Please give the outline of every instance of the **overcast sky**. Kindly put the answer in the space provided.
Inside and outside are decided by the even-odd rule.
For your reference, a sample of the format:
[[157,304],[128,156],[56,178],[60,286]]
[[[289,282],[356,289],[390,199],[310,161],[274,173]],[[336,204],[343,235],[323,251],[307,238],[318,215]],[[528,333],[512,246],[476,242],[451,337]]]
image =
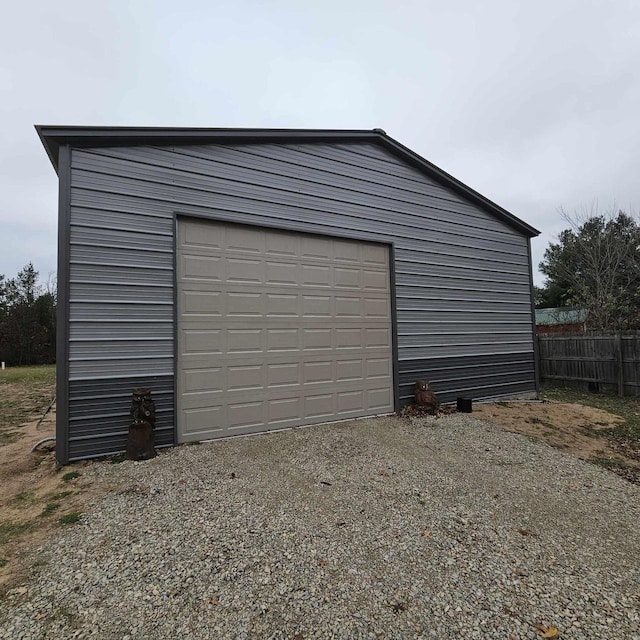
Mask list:
[[633,0],[588,1],[360,0],[99,1],[20,1],[4,7],[0,32],[0,274],[12,276],[31,259],[43,277],[56,269],[57,178],[32,125],[36,124],[242,127],[383,128],[388,134],[543,232],[533,243],[534,279],[542,282],[536,268],[548,244],[564,226],[558,215],[559,206],[571,211],[597,201],[603,210],[615,201],[621,209],[640,210],[640,2]]

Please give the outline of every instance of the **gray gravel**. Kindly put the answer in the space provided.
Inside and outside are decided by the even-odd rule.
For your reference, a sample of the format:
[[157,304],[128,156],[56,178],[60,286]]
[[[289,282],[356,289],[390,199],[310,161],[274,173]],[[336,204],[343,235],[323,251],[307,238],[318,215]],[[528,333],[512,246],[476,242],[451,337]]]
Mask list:
[[502,640],[538,637],[531,623],[555,625],[563,638],[640,639],[640,489],[612,474],[545,446],[461,414],[439,419],[379,418],[170,449],[151,462],[90,465],[82,476],[96,485],[112,487],[78,522],[34,554],[32,580],[0,602],[0,637],[13,639],[84,638],[118,639],[201,638],[494,638]]

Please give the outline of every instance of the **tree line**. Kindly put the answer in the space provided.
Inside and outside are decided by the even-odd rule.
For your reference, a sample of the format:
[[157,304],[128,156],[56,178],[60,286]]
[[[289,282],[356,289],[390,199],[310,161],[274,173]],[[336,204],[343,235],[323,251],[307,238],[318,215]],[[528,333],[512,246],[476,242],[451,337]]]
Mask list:
[[14,278],[6,279],[4,275],[0,275],[0,361],[4,361],[7,366],[18,366],[54,363],[56,354],[56,291],[55,282],[50,279],[44,286],[39,279],[39,274],[30,261]]
[[640,226],[634,217],[621,210],[612,207],[607,213],[600,214],[595,210],[569,214],[561,209],[560,214],[569,227],[559,234],[557,243],[550,243],[539,266],[546,279],[543,287],[534,289],[536,308],[563,307],[579,308],[587,311],[587,329],[606,331],[640,330]]

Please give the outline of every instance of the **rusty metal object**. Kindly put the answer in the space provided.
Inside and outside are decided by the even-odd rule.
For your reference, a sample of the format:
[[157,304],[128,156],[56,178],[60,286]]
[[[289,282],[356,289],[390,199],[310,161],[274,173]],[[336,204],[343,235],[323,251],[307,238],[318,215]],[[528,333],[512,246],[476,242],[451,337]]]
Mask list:
[[155,413],[155,405],[152,398],[150,389],[144,388],[138,388],[133,391],[130,413],[132,420],[129,429],[126,450],[126,458],[133,460],[145,460],[157,456],[154,446],[154,431],[156,418]]

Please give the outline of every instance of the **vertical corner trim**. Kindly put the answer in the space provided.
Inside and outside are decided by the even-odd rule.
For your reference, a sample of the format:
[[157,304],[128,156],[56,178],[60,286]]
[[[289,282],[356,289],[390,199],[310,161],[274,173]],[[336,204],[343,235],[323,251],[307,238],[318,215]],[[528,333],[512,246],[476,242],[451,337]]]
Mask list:
[[69,145],[60,145],[58,156],[59,195],[58,208],[57,310],[56,355],[56,456],[59,464],[67,464],[69,460],[69,309],[70,233],[71,169],[71,149]]

